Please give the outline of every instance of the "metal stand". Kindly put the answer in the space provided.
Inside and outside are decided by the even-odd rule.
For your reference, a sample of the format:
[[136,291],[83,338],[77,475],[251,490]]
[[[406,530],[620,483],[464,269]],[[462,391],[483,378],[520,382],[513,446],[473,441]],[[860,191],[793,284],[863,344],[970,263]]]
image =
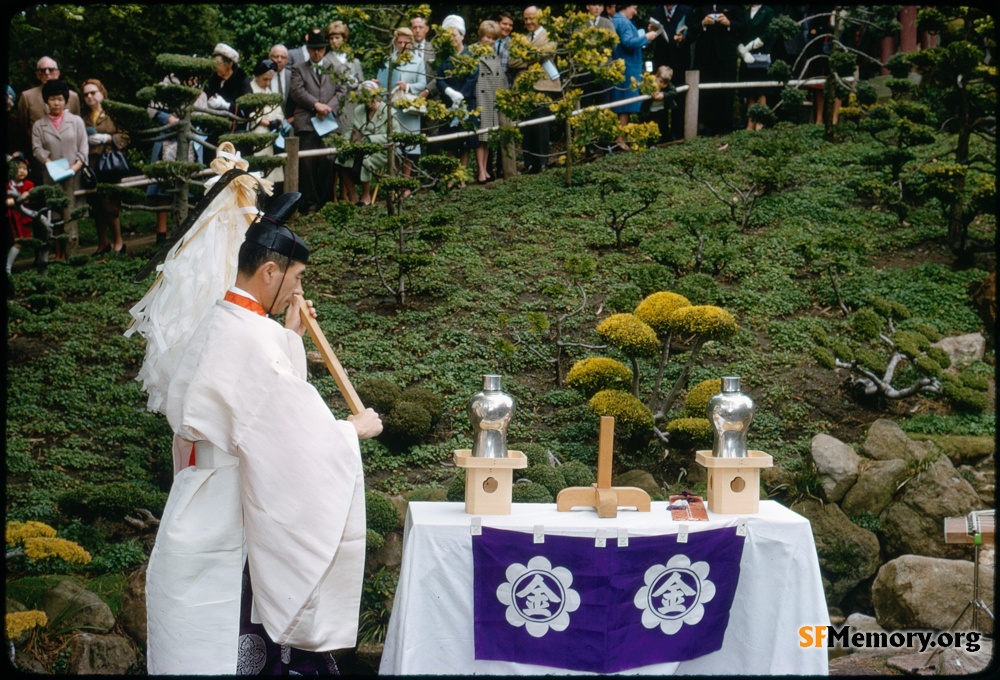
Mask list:
[[[980,608],[991,620],[995,621],[994,615],[987,604],[979,595],[979,552],[983,542],[983,536],[980,524],[981,516],[992,515],[994,511],[975,511],[969,514],[969,520],[972,531],[971,535],[974,548],[974,559],[973,592],[965,607],[946,632],[952,631],[972,606],[972,619],[971,626],[972,630],[978,630],[978,616]],[[931,652],[921,668],[929,667],[934,658],[945,648],[939,646]]]
[[972,630],[978,630],[978,613],[981,608],[991,620],[995,621],[994,615],[983,599],[979,597],[979,553],[980,547],[983,543],[982,534],[978,531],[973,535],[974,553],[973,596],[948,630],[951,632],[969,609],[969,607],[973,607],[972,616]]

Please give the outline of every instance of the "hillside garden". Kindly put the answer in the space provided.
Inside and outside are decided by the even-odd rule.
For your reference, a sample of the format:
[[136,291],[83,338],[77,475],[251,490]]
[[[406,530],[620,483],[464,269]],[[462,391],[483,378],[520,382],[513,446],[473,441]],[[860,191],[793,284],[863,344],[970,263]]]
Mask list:
[[[472,445],[465,401],[480,388],[482,373],[498,373],[518,406],[507,439],[532,457],[532,484],[520,484],[515,501],[550,501],[560,485],[584,483],[596,465],[598,413],[616,415],[615,474],[642,469],[656,480],[656,501],[682,490],[705,492],[693,453],[712,444],[702,419],[714,379],[736,374],[757,405],[749,443],[773,456],[777,467],[761,492],[786,504],[820,493],[807,456],[811,437],[822,432],[856,443],[875,419],[891,418],[909,432],[993,435],[994,353],[954,374],[929,344],[942,337],[994,330],[978,314],[969,293],[996,267],[988,251],[957,261],[948,233],[955,193],[919,189],[935,185],[935,164],[952,154],[957,137],[934,126],[899,166],[875,158],[871,116],[859,108],[853,118],[848,108],[831,143],[821,127],[780,123],[772,128],[601,158],[574,167],[570,186],[562,169],[454,191],[419,192],[392,209],[333,204],[290,225],[308,241],[313,254],[304,285],[324,330],[366,402],[392,413],[388,435],[362,443],[373,548],[400,523],[385,496],[434,501],[460,497],[452,452]],[[41,274],[30,269],[15,272],[15,295],[7,302],[7,593],[32,608],[55,574],[71,574],[119,611],[128,576],[146,561],[171,481],[171,432],[164,417],[145,411],[145,396],[135,379],[145,351],[140,339],[123,337],[134,304],[153,280],[132,281],[154,251],[152,244],[132,257],[76,257]],[[995,145],[973,134],[962,181],[980,197],[963,203],[967,242],[995,244],[996,218],[981,197],[995,184]],[[384,630],[395,573],[380,568],[368,581],[362,615],[364,639],[378,640]],[[10,522],[43,522],[71,543],[40,553],[18,548]],[[58,621],[18,638],[49,659],[54,673],[66,662]],[[348,414],[334,382],[317,359],[310,364],[311,381],[339,416]],[[125,231],[152,233],[150,217],[127,213]],[[80,227],[83,247],[94,232],[86,219]],[[566,476],[537,472],[552,465]]]

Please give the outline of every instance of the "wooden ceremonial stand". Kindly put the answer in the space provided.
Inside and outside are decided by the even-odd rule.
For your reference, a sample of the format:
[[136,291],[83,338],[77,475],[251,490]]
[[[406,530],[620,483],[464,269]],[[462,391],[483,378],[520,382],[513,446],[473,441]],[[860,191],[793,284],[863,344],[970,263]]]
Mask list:
[[596,508],[599,518],[615,518],[619,507],[634,507],[640,512],[649,512],[651,499],[647,492],[637,487],[611,487],[611,475],[613,452],[614,417],[602,416],[600,423],[597,482],[590,487],[569,487],[560,491],[556,499],[558,512],[566,512],[577,506],[587,506]]

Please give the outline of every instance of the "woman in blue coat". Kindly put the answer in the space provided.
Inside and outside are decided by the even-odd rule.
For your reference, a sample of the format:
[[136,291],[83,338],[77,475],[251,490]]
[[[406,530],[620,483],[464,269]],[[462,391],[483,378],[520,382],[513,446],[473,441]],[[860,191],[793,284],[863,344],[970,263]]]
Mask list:
[[[612,89],[611,98],[612,102],[629,99],[640,95],[638,88],[632,88],[632,79],[641,80],[643,71],[643,56],[642,49],[656,37],[656,32],[650,31],[643,34],[631,23],[638,10],[638,5],[625,5],[611,18],[620,41],[612,53],[612,59],[623,59],[625,66],[624,81]],[[641,112],[641,102],[636,102],[611,109],[619,115],[619,121],[621,125],[629,124],[630,114]],[[630,150],[620,135],[616,141],[621,150]]]

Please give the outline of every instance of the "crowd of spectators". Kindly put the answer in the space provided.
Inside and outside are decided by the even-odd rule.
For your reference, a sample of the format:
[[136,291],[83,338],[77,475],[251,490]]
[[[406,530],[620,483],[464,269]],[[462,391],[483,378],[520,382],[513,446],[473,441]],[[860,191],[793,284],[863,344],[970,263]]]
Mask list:
[[[510,123],[496,109],[497,93],[528,77],[541,102],[525,120],[550,116],[549,104],[559,99],[570,80],[555,67],[558,45],[539,20],[546,15],[536,6],[527,6],[518,18],[503,10],[467,32],[465,18],[456,14],[445,17],[438,30],[447,33],[456,53],[437,66],[427,18],[416,17],[393,33],[392,54],[376,74],[367,75],[349,47],[351,30],[342,20],[306,32],[300,46],[273,45],[267,56],[244,70],[238,50],[221,42],[213,48],[214,72],[202,85],[195,78],[184,83],[204,90],[196,106],[209,109],[230,120],[229,131],[277,132],[298,137],[302,152],[329,146],[314,121],[336,121],[332,127],[343,142],[386,142],[390,116],[392,129],[446,139],[401,147],[397,167],[404,177],[414,176],[425,153],[452,153],[468,168],[473,149],[475,181],[482,183],[517,172],[515,148],[490,149],[488,132],[463,136],[455,134],[470,129],[460,113],[479,110],[472,123],[484,129]],[[582,90],[581,106],[625,103],[611,107],[623,125],[637,118],[658,124],[661,143],[683,137],[684,94],[677,91],[689,69],[699,69],[701,83],[763,81],[773,57],[792,61],[805,48],[804,58],[828,50],[831,29],[829,8],[730,4],[641,6],[589,4],[581,7],[591,16],[586,27],[613,33],[619,39],[611,57],[625,62],[622,82],[608,83],[577,73],[571,83]],[[8,187],[8,204],[29,185],[60,183],[72,200],[56,222],[73,248],[79,238],[71,216],[83,164],[112,149],[124,149],[130,141],[101,106],[107,92],[98,79],[82,80],[81,97],[60,76],[59,64],[46,55],[36,62],[39,85],[16,96],[8,89],[8,155],[20,151],[26,177]],[[345,200],[364,205],[372,201],[371,183],[388,165],[385,152],[351,159],[316,156],[300,158],[299,178],[305,212],[314,212],[327,202]],[[766,104],[775,92],[752,88],[736,89],[703,90],[698,120],[700,134],[726,134],[738,125],[754,131],[762,126],[747,113],[753,104]],[[119,220],[120,206],[107,199],[88,199],[97,230],[97,253],[126,252]],[[551,125],[544,123],[522,128],[521,173],[532,174],[547,169],[551,159]],[[250,92],[281,94],[281,104],[256,115],[251,125],[236,101]],[[781,40],[770,31],[773,17],[784,14],[803,22],[802,36]],[[210,132],[191,147],[189,161],[208,162],[219,136]],[[634,101],[644,72],[654,76],[659,90],[646,102]],[[176,160],[176,143],[166,140],[153,144],[152,160]],[[356,103],[350,95],[365,88],[378,88],[388,95],[383,102]],[[456,114],[441,121],[428,120],[426,102],[436,100]],[[518,31],[533,49],[533,61],[511,53],[512,39]],[[171,126],[178,118],[154,103],[148,113],[159,126]],[[475,55],[479,68],[462,76],[452,71],[454,60]],[[171,201],[165,188],[154,184],[147,189],[151,201],[161,206]],[[10,218],[12,238],[25,238],[24,212]],[[168,212],[159,212],[156,227],[158,243],[166,240]],[[824,75],[824,59],[810,61],[809,75]],[[629,151],[621,136],[606,152]],[[64,239],[57,242],[55,259],[65,258]],[[283,181],[280,167],[269,176],[272,181]],[[817,101],[817,121],[823,102]],[[172,75],[163,82],[179,82]],[[258,153],[274,154],[270,147]]]

